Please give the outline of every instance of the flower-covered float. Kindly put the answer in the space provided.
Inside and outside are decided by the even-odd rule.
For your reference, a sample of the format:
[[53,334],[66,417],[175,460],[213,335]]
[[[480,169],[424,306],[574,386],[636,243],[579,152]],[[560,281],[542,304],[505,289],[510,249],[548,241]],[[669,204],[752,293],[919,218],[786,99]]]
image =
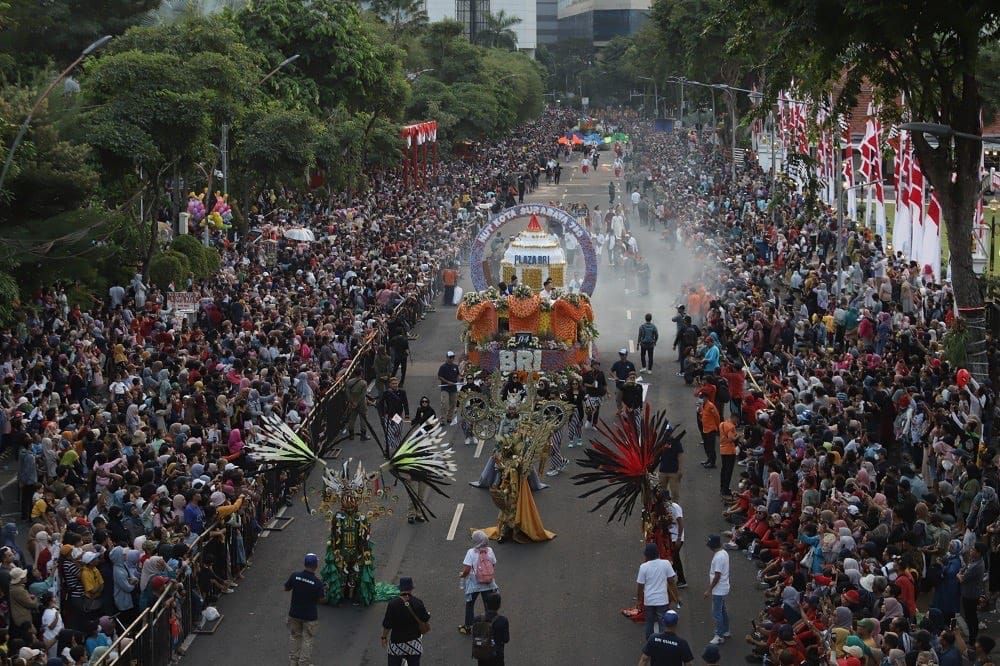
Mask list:
[[457,318],[466,324],[462,337],[470,364],[487,371],[553,373],[585,362],[591,356],[591,345],[598,335],[594,322],[594,313],[588,295],[552,290],[550,298],[544,298],[526,285],[521,285],[510,295],[503,295],[493,286],[484,291],[467,293],[458,307]]

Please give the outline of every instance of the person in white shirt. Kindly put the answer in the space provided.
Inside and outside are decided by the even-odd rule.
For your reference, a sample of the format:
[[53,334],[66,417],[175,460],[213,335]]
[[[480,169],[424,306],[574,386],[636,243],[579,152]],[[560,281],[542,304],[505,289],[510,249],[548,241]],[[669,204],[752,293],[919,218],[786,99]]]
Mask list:
[[47,647],[46,652],[48,658],[52,659],[58,657],[58,637],[65,627],[58,606],[58,600],[52,592],[46,591],[40,596],[41,605],[44,609],[41,620],[42,639]]
[[[473,546],[467,550],[459,576],[465,597],[465,615],[464,624],[459,627],[460,633],[466,634],[470,633],[474,619],[474,609],[476,597],[482,595],[484,605],[486,601],[486,593],[495,592],[499,589],[494,577],[494,569],[497,561],[494,551],[489,545],[488,537],[484,531],[477,530],[472,533]],[[488,571],[476,570],[484,568],[480,565],[480,553],[491,565]]]
[[645,636],[647,640],[653,633],[655,625],[660,622],[663,615],[669,608],[669,604],[677,599],[678,595],[676,588],[676,574],[670,562],[660,558],[656,544],[652,543],[646,543],[644,551],[645,562],[639,567],[637,578],[637,600],[642,604],[645,614]]
[[709,585],[704,594],[704,599],[712,597],[712,614],[715,624],[715,634],[709,643],[719,645],[725,642],[731,635],[729,628],[729,619],[726,607],[726,599],[730,591],[730,563],[728,553],[723,549],[721,538],[718,534],[713,534],[708,537],[707,544],[714,553],[710,566],[709,575]]

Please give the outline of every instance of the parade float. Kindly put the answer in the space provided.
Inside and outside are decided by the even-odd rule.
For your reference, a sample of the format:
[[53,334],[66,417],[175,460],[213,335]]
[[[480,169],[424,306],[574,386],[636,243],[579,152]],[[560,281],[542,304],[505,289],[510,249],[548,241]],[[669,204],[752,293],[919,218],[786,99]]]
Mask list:
[[[592,356],[592,345],[598,334],[590,298],[596,283],[597,263],[590,235],[571,214],[551,206],[527,204],[509,208],[491,220],[475,238],[472,251],[472,291],[466,293],[458,307],[457,318],[465,324],[462,339],[470,366],[489,372],[521,372],[537,377],[543,374],[556,374],[584,363]],[[501,277],[505,283],[516,276],[520,284],[508,295],[488,282],[489,262],[485,258],[487,243],[505,224],[526,218],[529,223],[504,250],[500,263]],[[567,288],[567,256],[559,236],[543,230],[540,218],[556,223],[564,234],[574,234],[583,255],[585,270],[578,290]],[[542,288],[547,280],[551,280],[550,288],[543,295]]]

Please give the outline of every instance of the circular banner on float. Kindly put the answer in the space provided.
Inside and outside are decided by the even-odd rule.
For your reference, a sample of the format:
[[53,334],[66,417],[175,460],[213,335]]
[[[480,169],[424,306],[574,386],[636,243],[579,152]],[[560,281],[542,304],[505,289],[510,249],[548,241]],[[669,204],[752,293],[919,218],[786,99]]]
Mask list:
[[489,287],[483,263],[489,241],[504,225],[521,218],[529,218],[533,215],[557,221],[561,224],[565,233],[570,233],[576,238],[585,261],[585,271],[580,291],[591,297],[596,286],[598,261],[590,234],[571,214],[557,207],[541,204],[519,204],[504,210],[489,221],[474,238],[471,251],[471,279],[475,291],[483,291]]

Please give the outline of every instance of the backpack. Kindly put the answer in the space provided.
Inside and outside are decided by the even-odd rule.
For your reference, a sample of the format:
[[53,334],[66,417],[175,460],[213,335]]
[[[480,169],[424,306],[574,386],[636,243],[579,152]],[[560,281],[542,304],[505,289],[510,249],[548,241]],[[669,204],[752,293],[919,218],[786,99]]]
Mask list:
[[494,565],[489,556],[489,548],[482,548],[477,551],[477,559],[475,567],[475,574],[477,583],[484,584],[491,584],[494,580]]
[[639,341],[641,345],[651,345],[655,343],[654,334],[655,326],[650,323],[644,323],[640,328]]
[[728,380],[727,379],[719,377],[716,382],[717,393],[715,401],[724,405],[729,403],[731,399]]
[[80,568],[80,576],[84,591],[84,595],[89,598],[94,599],[99,598],[103,592],[104,582],[103,577],[97,567],[90,565],[82,565]]
[[490,660],[496,657],[496,648],[493,636],[493,620],[484,616],[472,625],[471,633],[472,639],[472,657],[477,660]]

